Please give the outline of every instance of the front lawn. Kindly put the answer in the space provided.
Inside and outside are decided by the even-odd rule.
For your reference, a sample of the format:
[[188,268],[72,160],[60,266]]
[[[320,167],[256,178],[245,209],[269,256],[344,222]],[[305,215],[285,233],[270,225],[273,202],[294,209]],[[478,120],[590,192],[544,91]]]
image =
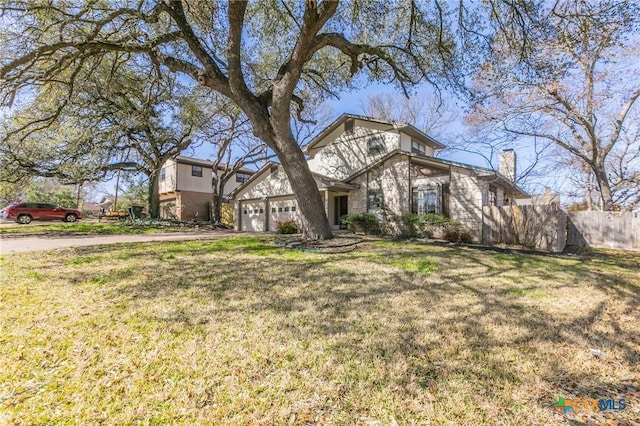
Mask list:
[[[47,253],[5,255],[0,261],[0,424],[373,424],[588,424],[607,421],[630,424],[640,417],[640,272],[640,256],[606,251],[583,256],[550,256],[492,252],[469,247],[452,247],[389,241],[370,242],[349,254],[303,253],[273,246],[271,237],[236,236],[212,241],[148,243],[61,250]],[[553,408],[558,398],[626,399],[626,411],[563,414]],[[604,357],[592,355],[589,348],[602,350]]]
[[190,224],[156,220],[145,220],[107,221],[106,218],[103,222],[85,221],[70,223],[59,222],[53,223],[32,222],[35,224],[29,226],[21,225],[8,225],[0,227],[0,236],[10,237],[43,235],[50,236],[91,235],[107,235],[140,234],[174,232],[178,231],[183,232],[198,231],[204,229],[211,229],[210,225],[196,227]]

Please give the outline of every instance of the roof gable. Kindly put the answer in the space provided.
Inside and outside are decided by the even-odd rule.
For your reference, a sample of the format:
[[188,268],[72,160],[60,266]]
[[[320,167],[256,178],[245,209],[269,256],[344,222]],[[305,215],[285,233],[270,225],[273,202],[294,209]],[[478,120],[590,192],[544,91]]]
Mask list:
[[309,153],[313,150],[321,148],[329,143],[328,137],[337,129],[344,125],[349,120],[357,120],[367,128],[367,123],[388,126],[388,131],[397,131],[402,132],[435,149],[443,149],[445,146],[414,126],[405,122],[393,121],[357,115],[356,114],[344,113],[324,129],[309,143],[303,149],[304,153]]

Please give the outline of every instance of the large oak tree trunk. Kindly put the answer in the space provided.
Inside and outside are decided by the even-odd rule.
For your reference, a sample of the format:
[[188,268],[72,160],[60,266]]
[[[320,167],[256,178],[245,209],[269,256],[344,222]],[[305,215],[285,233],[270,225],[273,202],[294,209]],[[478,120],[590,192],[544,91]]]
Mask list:
[[599,166],[594,168],[595,176],[599,186],[600,191],[600,195],[603,203],[603,211],[610,211],[614,210],[614,204],[612,199],[612,195],[608,177],[605,170],[604,166],[600,167]]
[[298,208],[302,219],[303,237],[309,239],[328,239],[333,238],[333,233],[325,211],[325,206],[317,186],[304,155],[295,140],[287,123],[286,129],[280,129],[276,130],[274,149],[287,175],[298,204]]
[[292,133],[290,125],[290,112],[289,107],[291,96],[287,95],[278,97],[278,102],[271,106],[271,112],[262,104],[241,98],[236,100],[251,121],[254,134],[274,150],[286,173],[297,201],[303,229],[303,238],[308,239],[333,239],[333,233],[326,214],[324,203],[303,153]]
[[150,218],[159,218],[160,214],[160,198],[158,184],[158,179],[159,171],[154,169],[149,175],[148,201],[149,215]]

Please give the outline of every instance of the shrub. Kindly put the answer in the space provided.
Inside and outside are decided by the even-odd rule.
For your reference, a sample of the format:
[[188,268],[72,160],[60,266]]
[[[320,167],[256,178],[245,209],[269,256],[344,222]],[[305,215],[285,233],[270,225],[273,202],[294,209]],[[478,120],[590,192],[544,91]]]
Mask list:
[[422,221],[420,216],[416,214],[412,213],[406,213],[402,214],[400,218],[403,226],[402,234],[406,236],[413,237],[418,236],[421,232],[421,227]]
[[298,228],[296,223],[294,222],[296,221],[276,221],[276,232],[280,234],[294,234],[298,232]]
[[343,216],[341,220],[342,224],[347,225],[349,229],[353,232],[363,232],[368,233],[372,231],[377,232],[380,228],[380,224],[379,220],[377,216],[371,213],[354,213]]
[[429,225],[446,226],[458,226],[461,224],[457,221],[444,216],[431,213],[421,214],[421,221],[425,224]]
[[460,231],[456,228],[448,228],[444,233],[443,238],[448,241],[453,242],[459,242],[460,236]]
[[433,238],[436,233],[441,234],[441,233],[445,234],[451,228],[456,228],[460,226],[460,223],[444,216],[431,213],[422,214],[406,213],[401,216],[400,218],[402,225],[402,235],[412,237],[416,236],[428,238]]
[[461,243],[470,244],[473,242],[472,237],[468,232],[461,232],[459,238],[459,240]]
[[473,242],[471,235],[468,232],[462,231],[457,227],[450,227],[445,231],[444,235],[444,239],[451,242],[455,242],[469,244]]

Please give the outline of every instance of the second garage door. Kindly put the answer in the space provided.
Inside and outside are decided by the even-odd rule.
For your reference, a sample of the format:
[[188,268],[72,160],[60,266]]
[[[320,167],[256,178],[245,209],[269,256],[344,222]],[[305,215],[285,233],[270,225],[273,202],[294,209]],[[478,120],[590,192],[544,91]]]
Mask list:
[[245,232],[260,232],[265,231],[264,227],[265,223],[265,203],[261,201],[246,201],[241,203],[240,207],[241,223],[241,230]]
[[278,221],[280,222],[293,221],[299,224],[299,218],[296,199],[292,198],[273,200],[269,201],[269,231],[276,231]]

